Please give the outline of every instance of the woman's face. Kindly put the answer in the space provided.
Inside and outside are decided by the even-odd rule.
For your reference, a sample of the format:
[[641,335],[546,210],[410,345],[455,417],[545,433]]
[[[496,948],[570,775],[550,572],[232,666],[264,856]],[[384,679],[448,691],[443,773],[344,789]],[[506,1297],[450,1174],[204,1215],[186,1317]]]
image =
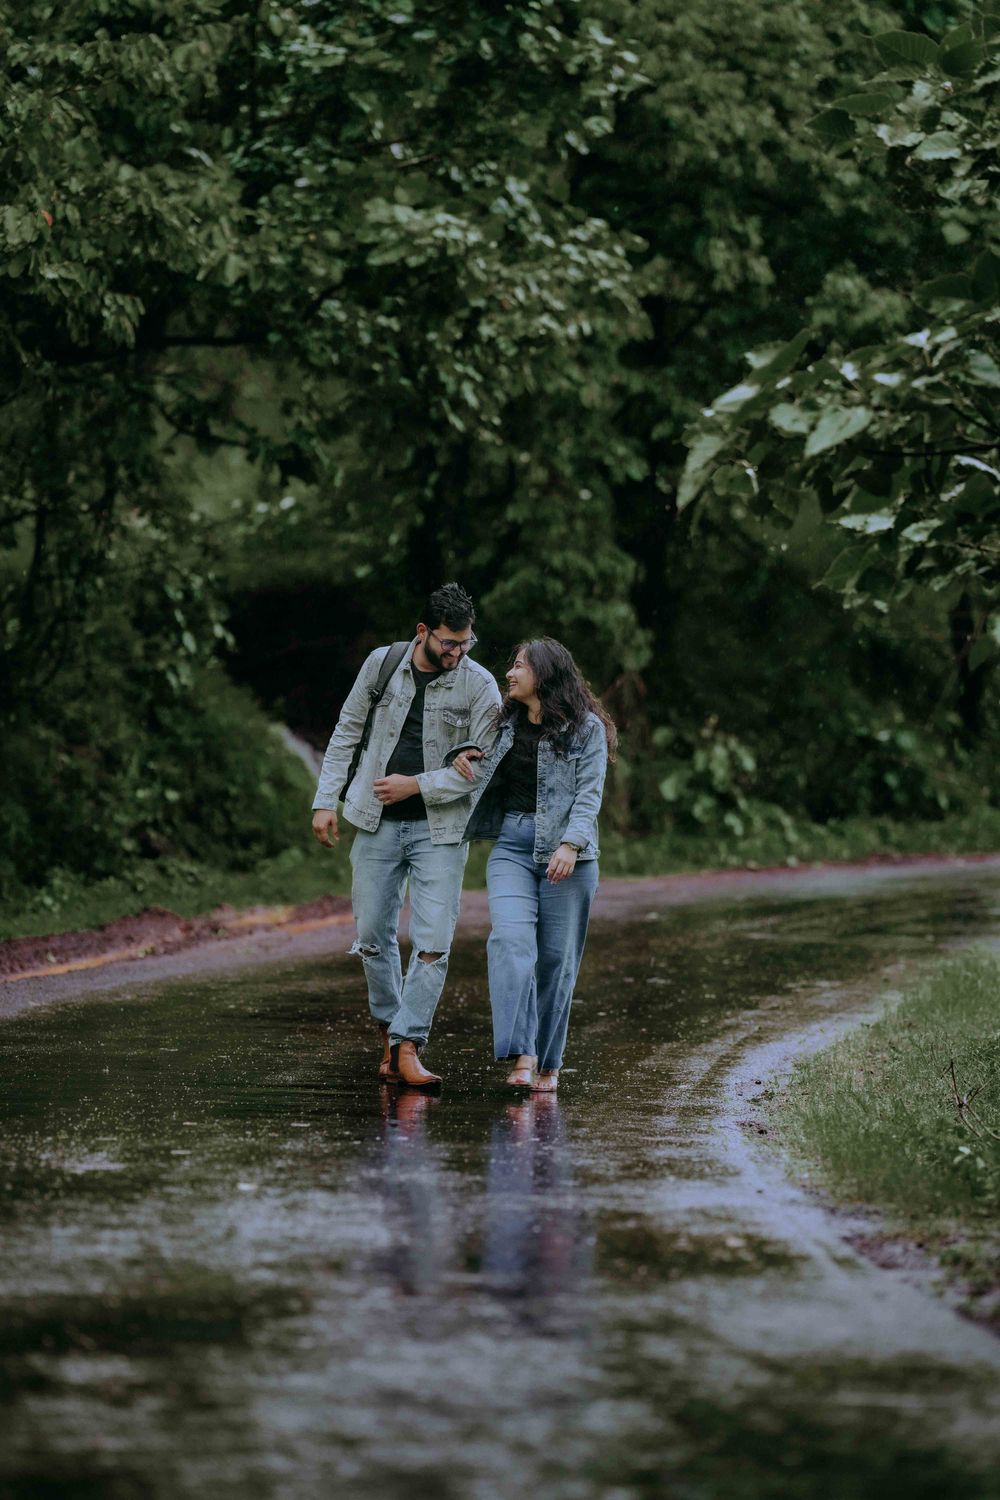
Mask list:
[[522,650],[517,654],[513,663],[507,672],[506,679],[510,698],[524,704],[536,696],[536,678]]

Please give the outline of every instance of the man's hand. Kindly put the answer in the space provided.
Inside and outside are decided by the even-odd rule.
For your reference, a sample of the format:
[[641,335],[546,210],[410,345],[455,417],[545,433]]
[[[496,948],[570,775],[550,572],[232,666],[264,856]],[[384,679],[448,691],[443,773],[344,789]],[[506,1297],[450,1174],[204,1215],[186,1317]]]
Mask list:
[[321,844],[328,848],[333,848],[339,839],[339,831],[337,814],[335,810],[327,809],[316,809],[313,814],[312,827],[314,835]]
[[374,793],[378,800],[385,805],[392,804],[419,793],[420,789],[417,777],[396,774],[375,780],[373,786]]
[[458,754],[452,762],[452,767],[456,770],[468,781],[474,781],[475,775],[472,761],[482,759],[485,753],[478,749],[469,749]]
[[551,857],[546,870],[546,877],[552,883],[557,883],[573,874],[577,860],[577,850],[564,843],[559,845]]

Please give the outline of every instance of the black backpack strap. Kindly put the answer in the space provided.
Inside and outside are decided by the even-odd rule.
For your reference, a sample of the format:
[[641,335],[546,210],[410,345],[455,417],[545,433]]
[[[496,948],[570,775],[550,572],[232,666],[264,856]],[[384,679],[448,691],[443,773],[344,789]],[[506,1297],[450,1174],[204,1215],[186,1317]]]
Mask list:
[[400,664],[410,644],[408,641],[397,641],[390,646],[381,664],[375,684],[369,690],[370,705],[369,718],[366,722],[366,732],[363,736],[363,741],[367,743],[367,732],[370,727],[370,710],[375,707],[381,699],[390,679]]
[[375,683],[369,690],[369,707],[361,736],[355,747],[346,779],[340,793],[340,801],[345,800],[348,789],[355,776],[363,753],[369,742],[374,712],[384,693],[390,679],[402,661],[410,645],[410,641],[397,641],[389,647],[381,663]]

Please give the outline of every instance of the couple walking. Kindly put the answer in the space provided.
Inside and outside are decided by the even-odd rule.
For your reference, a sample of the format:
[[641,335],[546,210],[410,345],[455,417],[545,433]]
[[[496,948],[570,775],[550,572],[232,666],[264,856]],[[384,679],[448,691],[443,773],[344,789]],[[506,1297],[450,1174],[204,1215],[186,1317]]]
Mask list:
[[[313,808],[313,831],[319,842],[331,848],[339,836],[337,804],[357,830],[351,850],[356,941],[352,949],[365,965],[371,1012],[382,1034],[381,1080],[428,1088],[442,1081],[420,1061],[445,980],[470,839],[494,840],[486,869],[492,929],[487,947],[495,1058],[513,1062],[508,1085],[555,1092],[598,873],[597,821],[608,757],[615,747],[616,731],[565,648],[549,638],[524,642],[512,659],[502,700],[492,675],[469,657],[475,643],[473,601],[452,582],[431,593],[414,640],[372,651],[348,695],[325,755]],[[397,935],[406,883],[409,887],[411,958],[403,977]]]

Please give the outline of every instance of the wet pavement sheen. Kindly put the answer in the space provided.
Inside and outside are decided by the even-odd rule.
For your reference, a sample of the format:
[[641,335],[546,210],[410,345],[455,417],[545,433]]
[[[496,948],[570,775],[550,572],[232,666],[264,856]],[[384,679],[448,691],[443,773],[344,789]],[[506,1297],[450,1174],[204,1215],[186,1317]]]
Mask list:
[[361,967],[338,950],[326,960],[131,989],[23,1014],[4,1023],[0,1087],[0,1495],[14,1497],[427,1497],[676,1497],[985,1500],[1000,1493],[1000,1343],[894,1275],[856,1259],[833,1224],[788,1178],[752,1125],[754,1087],[786,1056],[789,1036],[816,1039],[943,948],[1000,932],[1000,876],[958,871],[902,881],[857,874],[819,896],[770,895],[673,909],[648,897],[632,916],[595,922],[577,996],[560,1096],[512,1098],[491,1058],[482,940],[457,945],[429,1059],[447,1078],[441,1097],[378,1087]]

